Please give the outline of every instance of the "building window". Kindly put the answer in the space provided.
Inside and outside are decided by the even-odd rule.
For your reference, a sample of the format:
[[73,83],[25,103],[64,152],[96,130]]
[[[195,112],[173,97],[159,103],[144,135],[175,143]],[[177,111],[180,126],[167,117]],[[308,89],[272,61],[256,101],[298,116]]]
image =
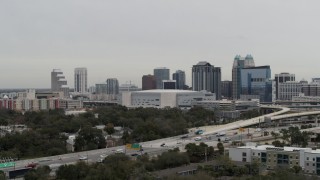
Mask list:
[[305,164],[308,166],[309,166],[309,163]]
[[315,166],[315,163],[313,163],[313,166]]
[[246,158],[246,152],[244,152],[243,151],[242,156],[245,156]]
[[253,157],[255,155],[254,151],[253,153]]
[[258,153],[258,156],[260,156],[260,153]]
[[309,157],[307,157],[307,160],[309,160]]

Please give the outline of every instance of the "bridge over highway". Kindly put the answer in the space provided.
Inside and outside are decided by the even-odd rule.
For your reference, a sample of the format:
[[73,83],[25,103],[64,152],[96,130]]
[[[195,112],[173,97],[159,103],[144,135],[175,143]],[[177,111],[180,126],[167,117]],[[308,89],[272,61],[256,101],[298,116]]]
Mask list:
[[262,108],[273,109],[279,109],[280,111],[253,118],[246,120],[241,120],[226,124],[222,125],[207,126],[201,127],[200,128],[200,129],[205,130],[204,135],[207,135],[217,133],[222,131],[226,131],[241,128],[239,127],[244,127],[253,125],[265,122],[266,119],[270,119],[272,121],[277,121],[283,119],[297,117],[313,115],[320,115],[320,111],[311,111],[303,112],[288,114],[283,114],[290,111],[290,108],[279,106],[261,106]]

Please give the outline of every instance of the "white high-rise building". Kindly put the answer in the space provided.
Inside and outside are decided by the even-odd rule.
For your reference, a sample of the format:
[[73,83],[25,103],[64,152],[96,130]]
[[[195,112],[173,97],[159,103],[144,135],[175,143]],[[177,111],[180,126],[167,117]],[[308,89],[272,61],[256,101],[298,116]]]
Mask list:
[[82,93],[86,93],[87,91],[87,68],[75,68],[74,73],[74,92]]
[[54,92],[62,92],[64,93],[64,97],[69,97],[69,87],[67,85],[67,81],[64,76],[62,71],[59,69],[53,69],[53,71],[51,73],[51,91]]
[[278,84],[278,100],[292,100],[292,97],[299,96],[301,94],[302,90],[302,83],[294,81],[287,81]]
[[[285,73],[281,73],[279,74],[275,74],[275,81],[276,85],[275,83],[276,93],[276,99],[283,100],[287,100],[289,99],[282,97],[284,96],[280,97],[280,84],[283,83],[288,82],[286,81],[294,82],[295,80],[295,74]],[[285,84],[284,86],[286,86]]]

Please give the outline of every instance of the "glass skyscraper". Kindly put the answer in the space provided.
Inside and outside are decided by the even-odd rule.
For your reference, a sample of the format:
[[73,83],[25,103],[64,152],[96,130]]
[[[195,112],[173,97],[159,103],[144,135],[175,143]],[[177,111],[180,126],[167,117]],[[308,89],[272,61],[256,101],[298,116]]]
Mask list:
[[156,82],[156,88],[159,89],[163,89],[163,80],[170,80],[170,70],[164,67],[160,67],[162,68],[155,68],[154,71],[154,75]]
[[176,80],[176,89],[184,89],[185,85],[185,80],[186,82],[185,77],[185,72],[180,70],[178,70],[174,73],[173,74],[173,80]]
[[275,97],[275,93],[273,90],[273,82],[271,79],[271,71],[270,66],[258,66],[256,67],[243,68],[242,67],[240,77],[241,75],[241,94],[244,95],[257,95],[260,97],[260,101],[263,102],[271,102],[273,101]]
[[235,99],[235,100],[240,98],[241,90],[241,69],[244,68],[255,67],[255,65],[253,57],[250,55],[245,56],[247,57],[241,57],[240,55],[236,55],[236,56],[234,59],[232,71],[232,98]]

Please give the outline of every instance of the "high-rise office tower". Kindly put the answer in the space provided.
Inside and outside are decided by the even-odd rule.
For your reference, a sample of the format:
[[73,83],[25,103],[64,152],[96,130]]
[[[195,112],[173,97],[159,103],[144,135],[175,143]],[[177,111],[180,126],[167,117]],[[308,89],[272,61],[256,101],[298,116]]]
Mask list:
[[184,89],[185,87],[185,80],[186,82],[185,77],[185,72],[180,70],[178,70],[174,73],[173,74],[173,80],[176,80],[176,89]]
[[69,87],[67,85],[67,81],[64,76],[62,71],[59,69],[53,69],[53,71],[51,73],[51,91],[56,92],[62,92],[64,93],[64,97],[69,97]]
[[111,95],[115,95],[119,94],[119,83],[117,79],[115,78],[109,78],[109,80],[108,78],[106,82],[107,84],[107,94]]
[[246,68],[255,67],[255,65],[253,57],[251,55],[247,55],[245,58],[240,56],[241,55],[236,55],[236,56],[234,59],[232,71],[232,98],[234,99],[238,99],[240,98],[241,90],[241,70],[242,68]]
[[241,83],[240,81],[241,87],[241,95],[255,95],[259,97],[261,102],[272,102],[275,98],[274,81],[271,80],[271,71],[270,66],[258,66],[256,67],[252,67],[242,68],[241,71]]
[[161,68],[155,68],[154,71],[154,75],[156,82],[156,88],[159,89],[163,89],[163,80],[170,80],[170,70],[164,67],[159,67]]
[[209,63],[205,61],[200,61],[200,62],[192,67],[192,87],[194,91],[198,91],[205,90],[216,94],[216,99],[221,99],[221,70],[220,68],[216,68]]
[[75,68],[74,73],[74,83],[75,81],[74,86],[75,86],[74,91],[76,92],[83,93],[87,92],[87,69],[85,68]]
[[276,99],[279,99],[280,95],[279,93],[281,92],[279,90],[280,86],[279,84],[281,83],[284,83],[288,81],[293,81],[291,82],[295,81],[295,74],[283,73],[279,73],[281,74],[275,74],[275,81],[276,95]]
[[143,75],[142,80],[142,90],[145,90],[156,89],[156,80],[154,76],[149,74],[150,75]]

